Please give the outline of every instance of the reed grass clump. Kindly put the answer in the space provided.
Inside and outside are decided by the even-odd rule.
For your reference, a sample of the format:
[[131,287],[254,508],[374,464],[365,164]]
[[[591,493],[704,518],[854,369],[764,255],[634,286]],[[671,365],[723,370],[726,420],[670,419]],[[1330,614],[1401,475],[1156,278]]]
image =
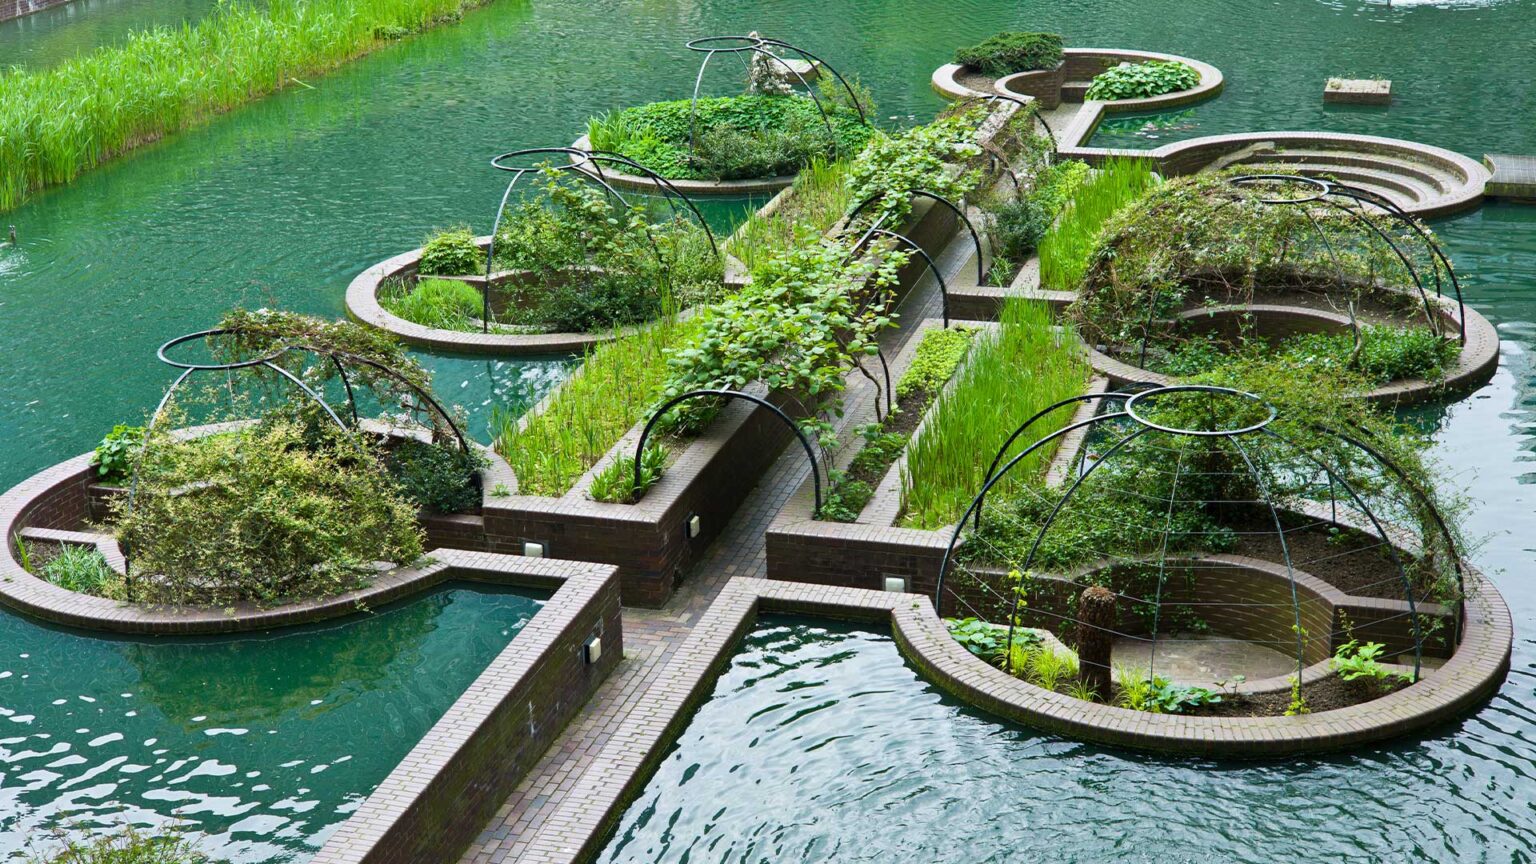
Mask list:
[[[1084,392],[1089,368],[1075,333],[1053,326],[1048,308],[1042,303],[1013,299],[1004,306],[997,331],[977,336],[957,379],[934,403],[921,434],[912,441],[903,475],[905,499],[903,525],[931,530],[957,521],[985,480],[984,474],[994,451],[1018,425],[1049,404]],[[1055,451],[1044,447],[1009,474],[1008,486],[1039,476]],[[1035,424],[1025,441],[1018,441],[1012,453],[1067,424],[1071,411],[1061,411]]]
[[516,417],[498,412],[493,419],[496,452],[505,457],[517,476],[520,494],[561,496],[654,406],[659,389],[667,376],[667,349],[687,340],[696,328],[691,324],[668,317],[636,333],[592,348],[582,360],[578,373],[566,382],[541,413],[529,418],[521,427]]
[[1117,158],[1106,163],[1093,173],[1074,190],[1066,208],[1038,244],[1041,269],[1041,286],[1048,290],[1070,291],[1076,289],[1087,270],[1099,233],[1105,222],[1119,210],[1143,196],[1158,180],[1145,160]]
[[104,48],[45,70],[0,69],[0,210],[14,209],[40,188],[67,183],[82,173],[134,147],[199,124],[220,113],[365,54],[387,41],[454,19],[489,0],[276,0],[263,4],[235,1],[221,6],[199,24],[156,28],[132,34],[124,45]]
[[755,212],[733,233],[728,249],[750,272],[779,251],[793,246],[796,241],[795,232],[798,226],[806,225],[817,235],[825,234],[852,205],[852,193],[847,184],[848,164],[846,160],[831,161],[816,157],[799,173],[791,188],[774,211],[766,215]]

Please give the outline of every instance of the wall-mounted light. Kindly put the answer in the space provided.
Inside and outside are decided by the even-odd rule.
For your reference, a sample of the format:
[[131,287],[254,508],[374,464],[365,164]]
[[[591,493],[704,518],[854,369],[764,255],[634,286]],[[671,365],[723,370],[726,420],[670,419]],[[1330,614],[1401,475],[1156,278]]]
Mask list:
[[883,590],[887,592],[904,593],[908,592],[908,581],[907,577],[898,575],[885,575],[883,580],[884,584]]
[[702,521],[700,516],[696,514],[690,514],[686,522],[685,528],[686,536],[690,539],[697,538],[702,533]]
[[584,643],[583,650],[583,654],[586,664],[596,664],[601,658],[602,654],[602,643],[599,635],[593,635]]
[[547,551],[546,544],[537,542],[525,541],[523,544],[523,556],[528,557],[542,558],[547,556]]

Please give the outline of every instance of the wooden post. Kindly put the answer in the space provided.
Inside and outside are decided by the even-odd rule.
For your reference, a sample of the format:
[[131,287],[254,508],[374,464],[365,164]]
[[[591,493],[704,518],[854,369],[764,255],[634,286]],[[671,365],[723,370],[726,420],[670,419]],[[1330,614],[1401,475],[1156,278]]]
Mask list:
[[1107,700],[1111,694],[1111,671],[1112,651],[1117,614],[1116,594],[1103,586],[1089,586],[1080,596],[1077,637],[1077,650],[1079,658],[1079,680],[1094,692],[1100,700]]

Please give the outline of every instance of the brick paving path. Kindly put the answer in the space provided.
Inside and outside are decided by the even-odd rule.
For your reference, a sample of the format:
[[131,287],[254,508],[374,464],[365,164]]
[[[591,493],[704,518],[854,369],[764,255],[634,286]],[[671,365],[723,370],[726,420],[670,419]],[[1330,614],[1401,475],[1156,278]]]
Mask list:
[[[787,449],[758,483],[717,540],[685,576],[670,602],[662,609],[624,608],[623,615],[625,658],[500,809],[495,817],[464,855],[460,864],[486,864],[515,861],[538,826],[548,817],[658,678],[671,656],[727,582],[734,577],[765,577],[764,535],[774,516],[810,472],[803,454],[798,447]],[[858,426],[873,421],[874,386],[857,374],[850,377],[839,437],[846,442]],[[940,295],[933,274],[925,274],[898,310],[904,322],[916,322],[940,314]],[[974,270],[962,272],[974,249],[967,236],[960,232],[936,260],[951,285],[974,282]],[[887,358],[899,352],[916,328],[906,327],[885,333],[881,343]]]

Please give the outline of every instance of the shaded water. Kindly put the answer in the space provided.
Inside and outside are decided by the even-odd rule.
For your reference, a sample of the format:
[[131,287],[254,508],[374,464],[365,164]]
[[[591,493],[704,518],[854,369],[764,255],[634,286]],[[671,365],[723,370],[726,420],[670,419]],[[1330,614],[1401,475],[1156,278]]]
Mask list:
[[178,819],[187,830],[205,833],[198,845],[218,858],[241,862],[306,861],[330,830],[350,814],[543,604],[521,593],[453,587],[368,615],[311,627],[234,638],[133,640],[97,639],[0,614],[0,858],[11,861],[30,840],[47,849],[51,829],[98,830],[130,821],[145,826]]
[[603,862],[717,862],[765,864],[788,861],[891,862],[1176,862],[1495,862],[1528,861],[1536,854],[1535,743],[1510,739],[1511,727],[1529,723],[1532,715],[1502,697],[1476,717],[1430,736],[1348,755],[1250,764],[1168,759],[1105,750],[1012,726],[950,699],[907,666],[889,636],[804,620],[764,618],[598,858]]
[[[503,180],[485,165],[495,152],[569,142],[596,111],[688,93],[697,60],[681,47],[686,38],[756,29],[801,43],[872,85],[888,123],[927,118],[940,106],[927,78],[955,46],[1003,28],[1062,30],[1071,44],[1167,50],[1214,62],[1229,75],[1225,95],[1192,110],[1180,135],[1264,129],[1322,128],[1398,135],[1469,152],[1536,152],[1536,50],[1532,0],[1439,6],[1304,0],[830,0],[817,4],[665,0],[500,1],[457,24],[398,44],[325,77],[138,152],[0,219],[18,225],[20,247],[0,250],[0,489],[91,446],[113,423],[139,419],[171,377],[152,357],[158,343],[209,324],[237,301],[339,316],[346,282],[366,266],[418,243],[431,228],[463,222],[485,231]],[[622,852],[630,860],[675,860],[702,833],[723,849],[782,838],[787,861],[807,847],[851,861],[873,849],[927,849],[931,860],[1012,860],[1028,850],[1141,860],[1226,860],[1210,850],[1240,843],[1252,859],[1315,858],[1314,847],[1351,859],[1527,860],[1534,784],[1527,774],[1536,733],[1536,594],[1526,580],[1536,548],[1530,347],[1536,342],[1536,209],[1499,205],[1440,224],[1475,306],[1494,320],[1504,339],[1503,369],[1476,396],[1419,414],[1455,473],[1474,486],[1473,532],[1490,535],[1479,556],[1515,610],[1518,643],[1510,683],[1478,716],[1430,737],[1338,759],[1236,768],[1111,754],[999,725],[945,702],[909,673],[879,636],[839,635],[836,656],[805,654],[789,635],[770,637],[832,678],[803,673],[814,706],[768,688],[745,689],[738,706],[794,703],[805,716],[709,714],[725,755],[700,761],[688,801],[654,799],[657,814]],[[490,404],[524,407],[567,373],[563,359],[493,361],[429,357],[441,395],[468,408],[482,438]],[[1336,73],[1391,76],[1398,100],[1390,109],[1323,110],[1321,83]],[[47,638],[67,647],[100,645],[0,614],[0,650]],[[74,663],[49,692],[85,692],[94,668]],[[1329,833],[1319,848],[1291,838],[1285,829],[1307,824]],[[102,726],[54,716],[49,735]],[[292,758],[333,759],[325,746]],[[777,784],[799,797],[763,798]],[[664,772],[653,791],[683,782]],[[817,736],[839,740],[805,753]],[[700,847],[692,860],[725,859]]]

